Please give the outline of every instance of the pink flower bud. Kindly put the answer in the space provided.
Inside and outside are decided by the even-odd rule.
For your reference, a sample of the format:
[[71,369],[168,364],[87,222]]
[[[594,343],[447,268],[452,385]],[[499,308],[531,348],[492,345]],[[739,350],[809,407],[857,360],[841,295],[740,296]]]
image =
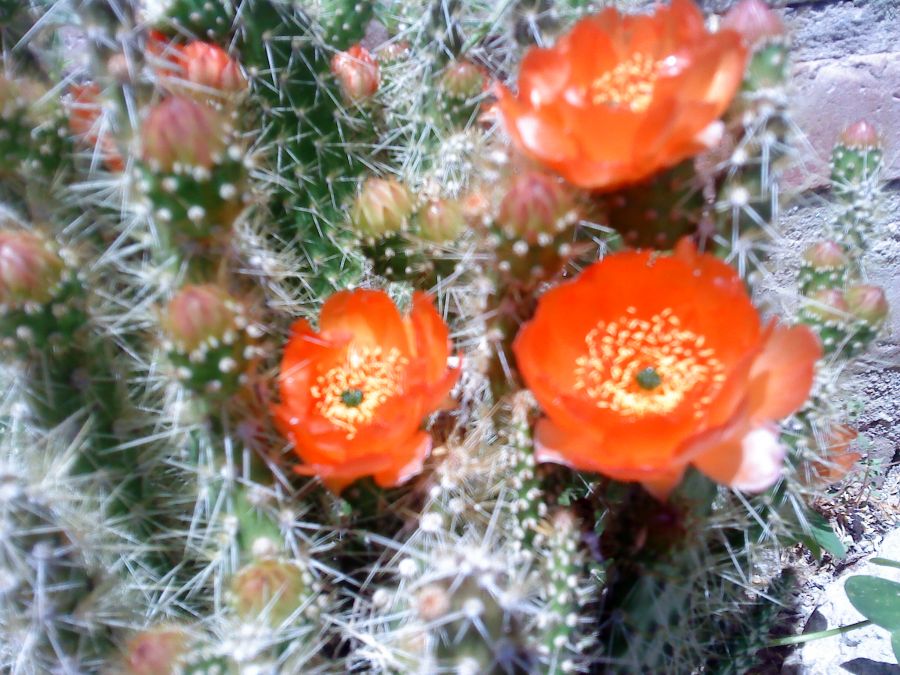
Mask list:
[[733,30],[741,34],[745,42],[751,46],[756,46],[769,39],[782,36],[785,32],[785,27],[779,15],[770,9],[764,0],[742,0],[725,15],[721,25],[723,29]]
[[889,308],[883,289],[874,285],[858,284],[848,288],[843,294],[850,313],[857,318],[872,326],[879,326],[887,316]]
[[837,289],[821,289],[813,293],[809,298],[810,301],[807,307],[807,311],[818,319],[824,321],[846,321],[849,315],[849,309],[843,292]]
[[225,333],[234,329],[237,308],[230,296],[223,289],[211,284],[204,285],[188,285],[179,290],[169,303],[162,319],[164,331],[179,351],[189,353],[212,338],[221,340]]
[[351,211],[351,220],[359,233],[368,236],[377,237],[399,231],[405,227],[413,209],[413,200],[407,188],[395,179],[368,178],[364,183]]
[[564,226],[564,219],[573,207],[573,196],[560,180],[552,176],[536,171],[530,171],[514,178],[501,202],[496,223],[510,236],[515,236],[533,243],[541,233],[555,234]]
[[125,650],[124,665],[123,669],[126,675],[168,675],[176,671],[182,657],[187,650],[190,640],[188,634],[180,627],[162,625],[145,630],[135,636],[128,642]]
[[331,65],[332,73],[337,77],[346,98],[353,102],[359,102],[369,98],[375,94],[379,85],[379,70],[377,62],[367,50],[360,45],[354,45],[345,52],[339,52],[332,58]]
[[840,137],[840,142],[845,146],[850,148],[869,149],[880,147],[881,143],[880,136],[876,127],[865,120],[859,120],[846,128],[842,133]]
[[815,244],[806,249],[803,255],[804,260],[811,266],[816,269],[827,269],[843,267],[849,264],[849,260],[841,246],[835,242],[831,241],[824,241]]
[[218,113],[206,106],[185,97],[173,96],[152,107],[141,128],[142,158],[154,169],[170,172],[177,163],[186,167],[211,168],[224,149],[227,141],[223,123]]
[[27,302],[47,303],[52,297],[54,288],[59,284],[64,266],[63,262],[47,240],[37,234],[26,231],[0,231],[0,303],[14,306]]

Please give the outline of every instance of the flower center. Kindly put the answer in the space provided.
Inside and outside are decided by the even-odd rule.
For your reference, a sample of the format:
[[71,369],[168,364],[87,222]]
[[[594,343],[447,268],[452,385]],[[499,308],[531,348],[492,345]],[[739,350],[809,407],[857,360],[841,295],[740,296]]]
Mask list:
[[591,87],[593,105],[626,106],[635,112],[641,112],[647,109],[652,101],[653,93],[658,74],[658,64],[651,56],[641,53],[635,53],[632,57],[618,64],[611,70],[604,73],[592,82]]
[[371,421],[380,405],[399,392],[401,388],[403,372],[409,361],[395,347],[386,352],[379,347],[350,347],[345,361],[319,376],[311,390],[317,412],[336,426],[346,431],[348,440],[355,437],[358,427]]
[[585,393],[597,407],[635,417],[673,412],[691,393],[698,393],[691,404],[696,418],[702,417],[725,378],[723,366],[712,349],[705,347],[705,337],[684,328],[670,308],[647,319],[636,318],[636,308],[629,307],[625,315],[614,321],[600,323],[586,335],[587,354],[576,359],[575,388]]

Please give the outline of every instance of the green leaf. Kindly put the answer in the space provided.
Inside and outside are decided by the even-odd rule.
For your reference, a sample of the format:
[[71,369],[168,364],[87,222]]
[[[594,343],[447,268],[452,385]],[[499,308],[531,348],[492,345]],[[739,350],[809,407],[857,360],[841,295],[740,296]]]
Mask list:
[[848,578],[845,584],[845,590],[852,605],[869,620],[878,625],[891,631],[900,631],[900,583],[868,575],[859,575]]
[[891,643],[895,658],[900,664],[900,631],[896,631],[891,634]]
[[843,558],[846,554],[846,548],[834,532],[829,522],[817,512],[809,511],[806,515],[807,521],[804,534],[800,538],[816,557],[820,557],[820,549],[824,549],[837,558]]
[[870,562],[877,565],[896,568],[900,569],[900,562],[884,558],[879,557],[875,557],[870,560]]

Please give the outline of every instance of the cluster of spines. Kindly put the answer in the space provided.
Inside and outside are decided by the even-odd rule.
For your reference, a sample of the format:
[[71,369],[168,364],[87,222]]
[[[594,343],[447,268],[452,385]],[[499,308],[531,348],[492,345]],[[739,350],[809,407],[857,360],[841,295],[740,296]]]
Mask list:
[[740,29],[751,43],[749,61],[740,92],[725,117],[726,138],[733,137],[733,147],[723,163],[723,176],[717,181],[716,224],[718,241],[743,274],[751,272],[764,256],[764,252],[755,248],[778,233],[771,226],[778,218],[780,203],[779,180],[787,163],[793,158],[795,129],[787,103],[787,88],[789,80],[789,42],[780,19],[773,13],[746,12],[733,18],[736,25],[727,27]]

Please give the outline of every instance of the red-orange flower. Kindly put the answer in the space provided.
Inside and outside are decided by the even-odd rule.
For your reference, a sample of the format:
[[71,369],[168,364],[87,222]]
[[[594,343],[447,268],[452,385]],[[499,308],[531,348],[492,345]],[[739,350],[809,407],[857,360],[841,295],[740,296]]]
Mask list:
[[280,429],[290,439],[304,464],[295,468],[299,474],[319,476],[328,487],[338,492],[360,477],[371,475],[380,486],[396,486],[419,472],[432,444],[431,436],[420,429],[423,418],[440,407],[459,377],[459,370],[447,368],[450,351],[448,329],[427,294],[415,292],[409,317],[403,317],[385,292],[369,290],[338,291],[325,302],[320,313],[318,333],[303,319],[295,323],[283,356],[279,381],[281,403],[273,410]]
[[700,152],[714,142],[721,128],[717,121],[731,101],[742,81],[747,55],[739,33],[726,29],[712,35],[705,30],[703,16],[692,0],[673,0],[670,7],[659,8],[654,15],[627,16],[611,8],[583,19],[551,48],[529,50],[521,64],[517,96],[500,86],[498,106],[512,140],[522,151],[582,188],[608,190],[639,181]]
[[784,451],[778,440],[775,422],[797,410],[807,398],[821,349],[816,336],[805,327],[763,326],[740,278],[731,267],[708,254],[699,254],[686,238],[670,257],[639,251],[616,253],[591,266],[575,280],[552,289],[540,298],[534,319],[523,326],[513,344],[519,370],[547,415],[536,427],[536,458],[603,474],[622,481],[641,481],[650,492],[664,498],[679,481],[688,463],[718,482],[749,491],[765,489],[779,477]]

